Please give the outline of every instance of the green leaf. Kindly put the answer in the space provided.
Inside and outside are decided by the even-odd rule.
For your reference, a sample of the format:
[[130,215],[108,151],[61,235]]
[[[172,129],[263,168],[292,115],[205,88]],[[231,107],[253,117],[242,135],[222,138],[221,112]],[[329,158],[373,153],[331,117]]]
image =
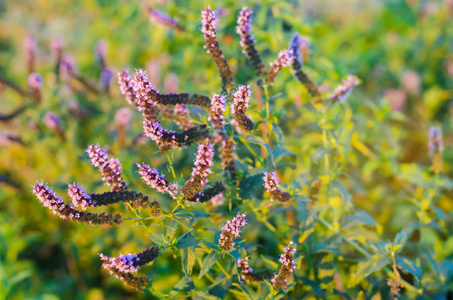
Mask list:
[[347,286],[349,288],[355,287],[357,285],[365,278],[371,274],[383,268],[388,264],[392,262],[392,258],[388,255],[383,256],[377,255],[364,262],[358,264],[357,271],[352,274],[348,283]]
[[335,188],[338,189],[341,195],[343,200],[348,208],[352,209],[354,206],[352,202],[352,197],[351,195],[346,189],[341,182],[334,181],[330,184]]
[[188,248],[186,247],[196,246],[199,242],[199,241],[196,236],[194,236],[191,232],[187,232],[181,236],[178,240],[176,246],[179,249]]
[[403,256],[402,256],[397,255],[395,260],[398,267],[407,272],[413,274],[420,282],[422,279],[423,273],[422,269],[409,259]]
[[280,267],[279,266],[275,261],[267,259],[267,258],[262,255],[261,256],[261,257],[266,265],[271,269],[276,270]]
[[378,225],[378,223],[366,212],[362,210],[359,210],[355,212],[355,214],[347,216],[345,220],[342,225],[346,229],[350,228],[358,224],[363,224],[367,225],[372,226]]
[[219,254],[217,252],[213,251],[211,251],[205,258],[202,263],[202,267],[200,272],[199,277],[200,278],[209,271],[218,258]]
[[192,272],[195,262],[195,254],[192,247],[188,247],[181,250],[181,258],[183,271],[186,275],[190,275]]

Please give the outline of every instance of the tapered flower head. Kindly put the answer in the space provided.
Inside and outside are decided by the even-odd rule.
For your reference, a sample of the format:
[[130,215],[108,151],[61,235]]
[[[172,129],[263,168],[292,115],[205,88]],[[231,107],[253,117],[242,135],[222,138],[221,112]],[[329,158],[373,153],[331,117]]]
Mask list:
[[267,192],[271,194],[271,201],[278,200],[276,201],[283,202],[288,201],[291,197],[292,196],[288,193],[281,190],[280,190],[279,186],[279,182],[277,176],[275,172],[266,172],[263,177],[265,189],[267,190]]
[[47,112],[44,116],[43,121],[45,125],[49,128],[53,130],[59,130],[61,127],[61,121],[59,117],[55,114],[51,112]]
[[280,257],[279,261],[282,265],[277,275],[275,275],[271,281],[275,289],[281,288],[285,291],[290,278],[292,274],[297,267],[293,258],[296,251],[296,249],[292,248],[293,243],[294,242],[290,241],[289,245],[283,249],[283,253]]
[[209,120],[213,123],[213,125],[217,130],[221,130],[222,129],[225,122],[224,120],[224,116],[226,100],[224,96],[221,96],[215,93],[211,99],[211,109],[210,116]]
[[56,63],[59,63],[61,60],[63,56],[63,53],[65,45],[63,38],[60,36],[56,36],[52,38],[50,45],[51,51],[53,56]]
[[209,7],[205,7],[202,11],[202,26],[201,30],[204,35],[205,40],[206,44],[205,47],[216,65],[221,76],[222,82],[222,89],[225,90],[228,88],[233,88],[234,86],[231,68],[230,67],[220,48],[218,41],[216,39],[216,34],[218,19],[215,11],[214,11]]
[[35,70],[36,53],[37,43],[35,37],[32,35],[28,35],[24,37],[23,42],[23,47],[25,55],[25,60],[27,64],[28,72],[31,73]]
[[136,103],[138,106],[139,111],[144,111],[147,106],[156,104],[157,99],[159,92],[152,84],[148,79],[146,72],[142,69],[137,69],[134,78],[134,85],[133,87],[136,94]]
[[212,173],[211,168],[213,164],[213,159],[214,153],[212,145],[207,137],[203,143],[199,145],[191,176],[181,189],[183,195],[186,200],[193,198],[197,193],[201,191],[203,187],[207,184],[208,180],[207,178],[210,173]]
[[139,168],[139,173],[141,176],[143,181],[153,188],[162,193],[169,193],[173,198],[176,193],[177,187],[169,184],[169,182],[165,179],[163,174],[159,174],[158,170],[154,169],[147,165],[143,164],[136,164]]
[[359,81],[357,77],[353,76],[349,76],[343,81],[342,85],[338,86],[333,93],[326,96],[334,102],[337,102],[345,100],[350,94],[353,88],[359,84]]
[[219,244],[222,249],[222,250],[227,251],[231,250],[234,246],[234,238],[235,238],[239,237],[241,228],[247,224],[246,215],[247,214],[238,214],[236,217],[231,220],[228,220],[227,222],[222,229],[222,233],[220,235]]
[[100,214],[95,214],[76,210],[72,205],[65,204],[63,199],[55,194],[55,192],[47,186],[42,183],[38,182],[33,186],[33,192],[44,206],[49,208],[53,213],[64,219],[76,220],[76,221],[94,225],[99,224],[113,225],[114,224],[119,225],[122,221],[121,217],[118,213],[115,215],[102,213]]
[[118,73],[118,82],[120,86],[120,90],[123,95],[125,95],[126,101],[130,104],[135,104],[135,98],[134,83],[129,75],[129,71],[125,70]]
[[42,87],[43,81],[42,76],[36,73],[31,73],[28,78],[28,85],[30,89],[35,90],[40,90]]
[[98,167],[100,171],[103,176],[102,180],[105,181],[108,186],[111,186],[111,191],[120,191],[127,190],[128,183],[122,181],[121,173],[122,169],[119,160],[113,158],[109,160],[109,157],[107,153],[101,149],[99,145],[90,145],[86,151],[91,159],[91,163],[96,167]]
[[247,114],[247,110],[249,107],[249,102],[251,98],[251,89],[250,85],[246,86],[241,84],[236,91],[233,96],[233,104],[231,105],[232,111],[234,114],[235,119],[239,127],[245,131],[249,131],[253,129],[253,122],[248,118]]
[[113,73],[110,69],[106,68],[102,70],[100,78],[100,81],[104,89],[104,90],[108,91],[110,87],[113,77]]
[[431,155],[432,155],[437,152],[442,152],[444,148],[443,144],[441,127],[432,126],[429,130],[429,151]]
[[292,50],[283,50],[279,52],[278,57],[274,62],[270,63],[270,67],[267,80],[268,84],[273,85],[274,82],[276,77],[281,70],[285,67],[291,66],[293,62],[294,57],[293,56]]
[[93,203],[91,196],[86,193],[84,189],[80,186],[75,184],[69,184],[68,187],[68,194],[70,197],[74,206],[77,207],[81,207],[81,208],[84,212],[88,206]]

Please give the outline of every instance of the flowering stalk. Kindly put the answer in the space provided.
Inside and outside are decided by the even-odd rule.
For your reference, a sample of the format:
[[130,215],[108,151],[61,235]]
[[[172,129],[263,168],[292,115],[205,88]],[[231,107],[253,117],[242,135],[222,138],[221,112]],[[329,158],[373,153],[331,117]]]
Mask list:
[[264,181],[264,185],[267,192],[271,194],[271,201],[275,200],[280,202],[284,202],[288,201],[291,197],[291,195],[287,192],[283,191],[279,189],[279,182],[275,172],[265,172],[263,179]]
[[[203,203],[207,202],[211,200],[214,205],[219,205],[220,200],[223,204],[223,194],[222,194],[225,190],[225,185],[221,182],[216,182],[212,187],[208,188],[196,193],[192,198],[188,198],[184,200],[196,203]],[[213,203],[217,201],[217,204]]]
[[137,290],[141,290],[144,286],[148,285],[148,279],[145,277],[136,278],[130,273],[135,273],[143,266],[150,263],[157,258],[159,254],[160,248],[156,246],[152,246],[139,253],[135,254],[131,254],[121,255],[118,257],[108,257],[101,253],[99,254],[102,261],[104,261],[102,265],[104,269],[108,270],[109,274],[112,275],[121,280],[127,285]]
[[240,128],[246,131],[251,131],[254,125],[252,121],[248,118],[247,114],[247,110],[249,107],[249,102],[251,98],[251,90],[250,85],[244,86],[246,85],[240,85],[236,92],[234,93],[233,98],[234,101],[231,107],[234,114],[235,120]]
[[33,73],[35,69],[36,61],[36,51],[37,43],[35,37],[32,35],[27,35],[23,40],[23,47],[25,56],[25,60],[27,65],[27,70],[29,74]]
[[211,99],[211,107],[209,120],[212,122],[213,126],[214,127],[218,130],[222,130],[225,122],[224,117],[225,110],[226,98],[215,93]]
[[63,199],[55,194],[54,191],[42,183],[36,182],[33,188],[33,192],[44,206],[52,210],[53,213],[58,215],[63,219],[69,218],[71,221],[74,220],[88,224],[96,225],[97,224],[103,225],[104,224],[112,226],[113,225],[119,225],[122,221],[121,217],[118,213],[115,215],[102,213],[100,214],[95,214],[76,210],[72,205],[65,204]]
[[220,193],[211,198],[211,202],[213,206],[218,206],[223,204],[224,202],[224,197],[223,193]]
[[28,86],[35,104],[40,104],[42,99],[42,87],[43,81],[42,76],[36,73],[31,73],[28,77]]
[[90,145],[86,150],[91,160],[92,165],[98,167],[100,171],[103,176],[102,180],[105,181],[108,186],[111,186],[111,191],[122,191],[127,190],[127,182],[122,181],[121,172],[122,170],[120,162],[115,158],[109,159],[108,154],[104,151],[97,145]]
[[430,154],[433,158],[431,169],[433,171],[436,173],[440,173],[442,170],[443,165],[442,154],[444,147],[442,137],[442,131],[441,127],[437,127],[433,126],[429,128],[429,152]]
[[266,75],[266,70],[265,72],[266,67],[262,61],[258,51],[255,46],[256,40],[255,42],[254,37],[251,33],[251,18],[252,10],[250,10],[246,7],[243,7],[239,14],[237,21],[238,26],[236,28],[236,32],[240,35],[241,39],[240,44],[243,49],[242,51],[251,62],[255,70],[257,70],[257,75]]
[[199,145],[191,176],[181,189],[181,191],[184,196],[184,200],[188,200],[193,198],[208,182],[207,176],[212,173],[211,168],[213,164],[213,160],[214,152],[211,144],[208,138],[206,138],[203,143]]
[[222,90],[228,90],[234,88],[233,78],[231,69],[227,61],[224,56],[222,51],[216,38],[216,32],[218,20],[217,16],[215,11],[212,11],[210,7],[205,7],[202,13],[202,28],[201,30],[204,35],[205,40],[206,44],[204,47],[211,56],[213,60],[216,65],[221,76],[222,82]]
[[124,147],[126,139],[126,133],[129,126],[130,120],[132,116],[132,113],[130,109],[126,107],[123,107],[116,112],[115,116],[115,120],[117,127],[118,138],[118,142],[121,148]]
[[44,124],[50,129],[54,131],[62,142],[65,142],[66,138],[64,133],[64,129],[60,119],[58,116],[51,112],[47,112],[44,116],[43,119]]
[[243,258],[245,259],[239,259],[237,262],[239,268],[241,272],[241,276],[246,282],[263,281],[263,280],[272,276],[272,273],[267,269],[266,269],[259,271],[254,271],[253,268],[249,267],[248,258],[248,257]]
[[63,54],[64,48],[65,45],[63,39],[59,36],[57,36],[52,38],[50,45],[51,50],[55,65],[55,74],[57,75],[57,79],[59,76],[59,72],[60,64],[63,58]]
[[296,78],[306,87],[308,92],[311,96],[321,100],[321,95],[316,85],[308,76],[302,69],[303,65],[303,61],[301,57],[300,58],[301,47],[303,43],[303,39],[299,36],[300,35],[296,32],[291,39],[289,45],[289,50],[292,51],[294,58],[292,62],[292,67],[295,72]]
[[295,262],[293,258],[296,251],[297,250],[292,248],[293,243],[294,242],[290,241],[289,245],[283,249],[283,253],[280,257],[279,261],[282,265],[280,269],[278,274],[275,275],[271,281],[275,289],[281,288],[286,291],[288,281],[296,268]]
[[190,128],[191,128],[192,122],[192,121],[190,117],[190,113],[186,105],[182,104],[178,104],[173,108],[169,107],[165,107],[161,108],[160,112],[162,121],[163,120],[172,121],[178,125],[181,129],[186,130]]
[[100,77],[100,82],[103,88],[106,93],[109,93],[111,84],[113,77],[113,73],[110,69],[106,68],[102,70]]
[[139,168],[139,173],[141,176],[143,181],[148,185],[153,188],[162,193],[169,193],[172,198],[176,198],[176,192],[178,188],[177,185],[172,185],[165,179],[163,173],[161,176],[156,169],[152,169],[149,165],[141,164],[136,164]]
[[104,40],[99,40],[96,44],[95,46],[95,50],[96,58],[99,64],[100,69],[103,70],[106,68],[106,63],[105,58],[107,53],[108,45],[106,41]]
[[293,61],[293,55],[291,51],[292,50],[283,50],[278,54],[278,58],[272,63],[270,63],[270,67],[266,81],[269,85],[273,85],[274,82],[276,77],[281,70],[285,67],[291,66],[291,65]]
[[148,6],[147,10],[149,17],[150,21],[154,23],[161,24],[164,26],[171,27],[169,28],[174,28],[178,31],[182,32],[185,31],[184,27],[177,22],[177,20],[173,19],[168,15],[158,10],[154,9],[150,6]]
[[136,93],[134,89],[134,83],[127,70],[123,70],[125,71],[118,72],[117,76],[119,85],[120,86],[120,90],[123,95],[125,95],[126,101],[130,104],[134,104],[135,106],[136,100]]
[[358,78],[354,76],[349,76],[341,83],[343,84],[339,86],[335,89],[334,93],[329,94],[327,97],[328,99],[332,100],[333,103],[339,102],[344,100],[349,96],[351,92],[353,87],[357,86],[359,83]]
[[172,148],[180,148],[191,144],[199,141],[207,137],[209,133],[207,126],[203,124],[195,126],[187,130],[179,132],[166,130],[159,123],[146,120],[143,121],[144,130],[144,134],[152,140],[156,142],[161,152],[165,152]]
[[239,236],[241,228],[247,224],[246,217],[246,213],[242,214],[242,215],[238,213],[238,215],[231,220],[228,220],[227,222],[222,229],[222,233],[220,235],[219,244],[221,248],[223,251],[227,251],[231,250],[234,246],[234,238],[240,237]]

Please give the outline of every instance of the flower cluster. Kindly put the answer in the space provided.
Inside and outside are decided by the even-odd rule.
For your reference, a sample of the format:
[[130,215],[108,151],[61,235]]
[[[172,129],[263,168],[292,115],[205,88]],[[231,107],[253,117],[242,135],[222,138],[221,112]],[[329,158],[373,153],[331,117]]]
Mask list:
[[27,69],[29,74],[33,73],[35,69],[36,59],[36,51],[37,43],[35,37],[32,35],[26,35],[23,41],[23,47],[25,55],[25,60],[27,64]]
[[32,95],[33,99],[36,104],[40,104],[42,99],[42,90],[41,92],[43,81],[42,76],[36,73],[31,73],[28,78],[28,86]]
[[250,267],[249,266],[248,261],[248,257],[243,258],[245,259],[239,259],[237,262],[239,269],[240,267],[242,277],[246,282],[250,282],[252,280],[248,277],[250,277],[250,275],[253,271],[254,270]]
[[156,169],[152,169],[150,166],[143,164],[136,164],[139,168],[139,173],[141,176],[143,181],[153,188],[162,193],[169,193],[173,198],[176,197],[176,192],[178,188],[177,185],[170,185],[169,182],[165,179],[163,173],[161,176]]
[[71,199],[74,206],[76,207],[80,207],[84,211],[86,210],[87,206],[89,206],[94,203],[93,202],[90,195],[88,195],[82,187],[78,185],[74,184],[69,184],[68,187],[68,194]]
[[59,65],[63,57],[63,53],[65,45],[64,41],[61,36],[57,36],[52,38],[50,46],[51,48],[52,55],[54,59],[56,67],[56,70],[58,74],[58,71]]
[[432,155],[436,153],[437,152],[442,152],[444,149],[442,137],[442,131],[441,127],[432,126],[429,130],[429,153]]
[[135,104],[136,102],[136,98],[134,88],[134,83],[127,70],[119,72],[118,73],[118,82],[120,86],[120,90],[123,95],[125,95],[126,101],[130,104]]
[[38,182],[33,186],[33,192],[44,206],[52,210],[53,213],[58,215],[63,219],[69,218],[71,220],[76,220],[76,221],[94,225],[99,224],[113,225],[114,224],[119,225],[122,221],[121,217],[118,213],[115,215],[102,213],[100,214],[95,214],[87,212],[78,211],[71,205],[65,204],[63,199],[55,194],[55,192],[47,186],[42,183]]
[[300,56],[300,52],[303,44],[307,48],[307,44],[303,38],[296,32],[292,37],[289,44],[289,49],[292,53],[294,58],[292,62],[292,67],[295,72],[295,77],[306,87],[309,94],[315,98],[320,99],[321,95],[316,84],[314,83],[302,69],[303,65],[303,61]]
[[119,279],[120,279],[127,285],[140,291],[142,287],[148,285],[148,280],[144,277],[138,278],[134,277],[131,273],[135,273],[143,266],[150,263],[158,257],[160,249],[156,246],[152,246],[139,253],[135,254],[131,254],[121,255],[118,257],[108,257],[101,253],[99,254],[102,261],[104,261],[102,265],[104,269],[108,270],[109,274],[114,276]]
[[212,205],[217,206],[222,205],[224,202],[224,197],[223,193],[220,193],[211,198],[211,201]]
[[154,9],[150,6],[149,5],[147,9],[150,21],[156,23],[172,28],[174,28],[179,31],[184,31],[184,28],[176,21],[178,20],[173,19],[168,15],[156,9]]
[[152,140],[156,142],[159,147],[160,151],[165,152],[172,148],[180,148],[202,140],[208,136],[209,132],[206,125],[202,124],[200,125],[194,126],[187,130],[181,132],[171,131],[164,129],[160,123],[144,120],[143,122],[144,134]]
[[92,164],[96,167],[98,167],[103,177],[102,179],[105,181],[108,186],[111,186],[111,191],[122,191],[127,189],[128,182],[122,182],[121,174],[122,170],[119,160],[112,158],[110,160],[108,154],[104,151],[97,145],[90,145],[86,150],[91,160]]
[[53,113],[52,112],[48,112],[44,115],[43,120],[44,124],[50,129],[54,131],[63,143],[65,141],[65,137],[64,130],[62,123],[59,117]]
[[134,83],[133,87],[136,97],[134,102],[139,111],[144,111],[149,107],[151,107],[157,103],[157,99],[159,92],[152,84],[148,79],[146,72],[142,69],[137,69],[134,78]]
[[248,118],[247,114],[247,110],[249,107],[249,102],[251,98],[251,90],[250,85],[244,86],[246,85],[240,85],[236,91],[233,96],[233,104],[231,105],[232,111],[234,114],[235,120],[240,128],[246,131],[251,131],[254,125],[252,121]]
[[184,195],[184,199],[188,200],[192,198],[201,191],[203,187],[207,184],[208,180],[207,178],[210,173],[212,173],[211,168],[213,164],[213,159],[214,153],[212,145],[207,137],[203,143],[198,146],[196,158],[192,172],[191,176],[181,189],[182,194]]
[[293,55],[291,50],[283,50],[278,54],[278,58],[274,62],[270,63],[270,68],[268,72],[267,83],[272,86],[275,80],[275,79],[280,71],[285,67],[291,66],[293,61]]
[[234,238],[240,237],[239,236],[241,228],[247,224],[246,218],[246,214],[239,214],[231,220],[228,220],[227,222],[222,229],[222,233],[220,235],[219,244],[221,248],[223,251],[227,251],[231,250],[234,246]]
[[214,201],[219,201],[220,199],[215,197],[221,195],[225,191],[225,187],[223,183],[221,182],[215,182],[211,187],[207,188],[204,189],[196,193],[193,197],[183,199],[186,201],[196,203],[203,203],[207,202],[211,200],[214,205]]
[[205,47],[207,51],[211,56],[218,69],[221,76],[222,82],[222,89],[225,90],[234,88],[233,78],[231,69],[227,61],[224,56],[222,51],[216,38],[216,34],[218,19],[215,12],[209,7],[205,7],[202,13],[202,26],[201,30],[204,35],[205,40],[206,44]]
[[335,89],[334,93],[328,95],[327,97],[334,102],[339,102],[344,100],[349,96],[351,92],[353,87],[357,86],[359,83],[358,78],[354,76],[349,76],[341,83],[343,84],[339,86]]
[[240,44],[243,48],[243,52],[246,56],[251,62],[255,70],[257,70],[257,75],[265,75],[265,66],[261,59],[258,51],[255,46],[255,41],[253,36],[251,33],[251,17],[252,11],[247,8],[248,7],[243,7],[240,12],[237,21],[238,26],[236,28],[236,32],[240,35],[241,39]]
[[275,172],[265,172],[263,177],[265,189],[267,190],[267,192],[271,194],[271,201],[277,200],[275,201],[283,202],[288,201],[291,197],[291,195],[287,192],[280,190],[279,186],[279,182]]
[[211,108],[209,120],[211,121],[214,127],[218,130],[222,130],[225,122],[224,117],[225,108],[226,100],[224,96],[221,96],[215,93],[211,99]]
[[293,258],[296,251],[296,249],[292,248],[293,243],[294,242],[290,241],[289,245],[284,248],[283,253],[280,257],[279,261],[282,265],[279,271],[279,273],[274,276],[271,281],[275,289],[281,288],[286,291],[287,284],[289,279],[290,279],[291,275],[297,267]]

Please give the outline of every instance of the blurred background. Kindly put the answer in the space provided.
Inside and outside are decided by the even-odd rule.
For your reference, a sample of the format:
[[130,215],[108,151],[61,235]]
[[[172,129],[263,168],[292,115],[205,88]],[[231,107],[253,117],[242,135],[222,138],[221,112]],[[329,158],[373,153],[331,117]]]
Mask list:
[[[272,61],[279,50],[286,48],[293,33],[298,32],[307,39],[304,57],[308,72],[323,91],[331,90],[349,74],[355,74],[362,81],[347,105],[350,116],[343,119],[339,131],[354,126],[355,134],[345,135],[352,141],[357,138],[365,148],[342,154],[347,162],[343,172],[348,174],[345,183],[357,207],[366,210],[380,225],[375,239],[391,239],[405,224],[409,223],[420,208],[407,199],[403,182],[423,186],[425,172],[431,163],[428,153],[428,128],[432,125],[440,125],[444,132],[444,173],[451,175],[453,132],[453,1],[390,0],[386,1],[343,0],[339,1],[203,1],[35,0],[0,0],[0,77],[17,86],[17,91],[0,82],[0,113],[3,117],[23,107],[15,118],[2,118],[0,122],[0,297],[7,299],[123,299],[144,297],[124,288],[120,282],[102,270],[98,253],[134,252],[145,247],[151,242],[139,229],[127,226],[115,228],[93,227],[61,220],[44,209],[31,192],[31,187],[38,179],[50,184],[63,197],[67,182],[78,182],[91,192],[104,192],[99,172],[91,166],[84,151],[88,144],[108,145],[111,154],[122,162],[124,178],[138,191],[150,192],[137,173],[135,162],[149,163],[168,174],[165,155],[156,155],[157,147],[140,137],[140,114],[125,102],[116,83],[116,72],[126,69],[144,68],[155,85],[163,92],[186,92],[210,95],[220,89],[220,80],[215,67],[203,48],[204,42],[200,29],[200,11],[206,4],[221,12],[217,37],[239,83],[254,81],[254,71],[246,64],[235,29],[237,12],[245,5],[254,10],[253,32],[264,61]],[[294,162],[297,168],[285,174],[287,182],[311,168],[312,145],[318,143],[310,126],[315,121],[306,107],[310,99],[288,72],[277,79],[274,92],[285,91],[276,108],[286,110],[288,115],[280,120],[285,133],[297,132],[288,144],[292,151],[301,154]],[[163,254],[158,263],[146,271],[156,289],[166,293],[180,278],[180,263],[170,251]],[[27,36],[34,36],[36,43],[36,58],[34,71],[42,76],[42,100],[31,99],[20,93],[29,89],[27,59]],[[82,80],[68,83],[54,72],[58,47],[64,48],[64,54]],[[439,259],[452,259],[453,239],[447,236],[426,232],[430,248],[437,251]],[[195,148],[174,153],[175,169],[188,175]],[[181,28],[169,27],[148,16],[149,6],[176,19]],[[445,192],[437,205],[447,214],[453,207],[452,195]],[[207,118],[195,109],[191,112],[201,121]]]

